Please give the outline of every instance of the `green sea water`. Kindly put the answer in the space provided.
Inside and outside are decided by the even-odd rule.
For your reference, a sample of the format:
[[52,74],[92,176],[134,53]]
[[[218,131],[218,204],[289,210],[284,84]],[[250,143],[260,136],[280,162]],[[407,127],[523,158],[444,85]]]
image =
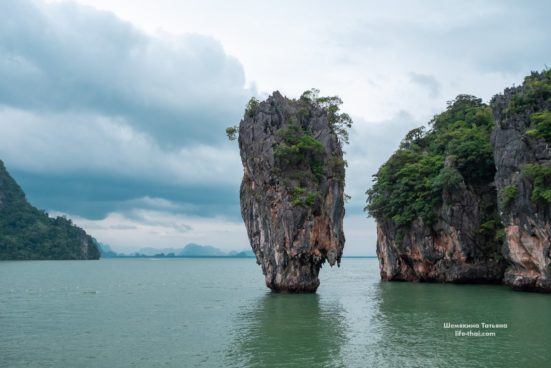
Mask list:
[[[0,367],[385,367],[551,367],[551,295],[514,292],[502,286],[478,285],[457,285],[380,282],[377,259],[344,259],[340,268],[324,267],[321,272],[321,285],[316,295],[294,295],[272,294],[265,288],[260,269],[252,259],[115,259],[95,261],[60,261],[0,262]],[[461,328],[464,333],[491,332],[496,336],[455,336],[456,328],[444,328],[445,323],[479,324],[480,328]],[[507,325],[507,328],[483,328],[481,323]]]

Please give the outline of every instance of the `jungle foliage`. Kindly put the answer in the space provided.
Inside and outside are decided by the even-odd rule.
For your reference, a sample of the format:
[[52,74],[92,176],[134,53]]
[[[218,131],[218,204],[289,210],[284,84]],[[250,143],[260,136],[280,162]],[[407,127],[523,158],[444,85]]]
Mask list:
[[468,95],[460,95],[454,100],[449,102],[446,110],[429,121],[430,128],[427,132],[423,127],[410,131],[401,143],[399,148],[374,176],[372,188],[367,191],[368,196],[366,210],[370,216],[377,218],[390,218],[400,228],[406,228],[415,218],[421,218],[427,225],[436,221],[436,211],[442,203],[443,189],[458,189],[463,186],[474,187],[487,185],[494,180],[495,168],[490,141],[493,119],[489,106],[485,104],[478,98]]

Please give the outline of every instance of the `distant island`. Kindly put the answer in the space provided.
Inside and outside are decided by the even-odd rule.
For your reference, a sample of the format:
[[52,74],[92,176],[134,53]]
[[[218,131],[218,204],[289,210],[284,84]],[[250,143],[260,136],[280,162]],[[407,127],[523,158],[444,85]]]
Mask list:
[[111,247],[96,240],[79,227],[73,224],[71,220],[65,217],[52,218],[44,211],[36,208],[27,201],[25,194],[18,184],[10,175],[0,159],[0,260],[84,260],[91,259],[96,260],[100,258],[151,257],[183,258],[188,257],[219,257],[254,258],[254,253],[250,250],[234,251],[226,252],[213,246],[190,243],[182,248],[166,248],[162,249],[148,248],[143,248],[133,253],[127,254],[115,252]]
[[64,217],[51,218],[45,211],[37,209],[28,202],[24,193],[17,183],[9,174],[1,160],[0,161],[0,260],[76,260],[99,259],[100,253],[95,240],[82,229],[74,225],[71,220]]
[[165,248],[161,249],[151,248],[143,248],[135,252],[127,254],[113,251],[109,245],[98,243],[98,244],[102,258],[126,258],[133,257],[144,258],[148,257],[163,258],[181,258],[204,257],[223,257],[246,258],[255,258],[254,254],[252,250],[234,251],[226,252],[213,246],[190,243],[183,248]]

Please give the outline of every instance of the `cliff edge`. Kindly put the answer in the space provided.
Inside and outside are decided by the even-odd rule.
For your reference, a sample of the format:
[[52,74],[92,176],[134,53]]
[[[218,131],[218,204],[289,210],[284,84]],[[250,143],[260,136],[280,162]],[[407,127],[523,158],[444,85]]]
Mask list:
[[505,273],[504,282],[516,289],[544,291],[551,292],[551,147],[551,69],[540,73],[535,72],[525,78],[523,85],[507,89],[501,94],[494,97],[491,103],[496,122],[492,140],[497,172],[494,180],[500,197],[499,208],[506,235],[504,250],[504,254],[510,265]]

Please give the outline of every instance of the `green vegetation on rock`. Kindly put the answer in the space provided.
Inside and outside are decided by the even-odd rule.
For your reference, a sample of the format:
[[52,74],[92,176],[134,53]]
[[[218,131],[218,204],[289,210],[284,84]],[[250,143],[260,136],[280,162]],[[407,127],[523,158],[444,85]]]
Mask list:
[[273,148],[276,168],[281,172],[285,172],[291,179],[297,180],[306,187],[299,186],[293,188],[291,201],[293,205],[314,206],[319,195],[318,191],[312,188],[308,189],[307,183],[313,180],[319,183],[330,170],[334,178],[344,182],[346,162],[342,157],[335,156],[325,160],[325,149],[322,143],[318,140],[308,131],[303,128],[304,122],[311,118],[312,110],[321,109],[326,113],[330,129],[335,133],[340,145],[349,143],[348,129],[352,126],[352,120],[349,115],[340,111],[342,100],[337,96],[320,97],[318,89],[310,89],[302,94],[298,100],[291,100],[297,110],[297,115],[289,120],[288,124],[277,131],[278,139]]
[[543,138],[546,142],[551,143],[551,111],[543,111],[541,112],[533,113],[531,116],[531,124],[530,128],[526,130],[526,134],[533,137],[539,138]]
[[232,141],[237,139],[238,129],[238,127],[236,126],[226,127],[226,134],[229,140]]
[[[347,163],[340,155],[332,155],[326,158],[326,149],[323,143],[314,136],[309,125],[312,119],[326,119],[330,132],[335,134],[340,153],[342,153],[342,145],[347,144],[349,140],[348,130],[354,123],[348,114],[341,112],[340,107],[343,102],[338,96],[332,96],[320,97],[317,88],[306,91],[297,99],[288,99],[287,103],[291,109],[284,117],[284,122],[276,132],[273,146],[274,170],[282,175],[284,184],[291,196],[291,204],[305,206],[314,206],[319,196],[319,191],[313,187],[321,183],[325,177],[344,182]],[[252,97],[245,108],[244,119],[253,118],[261,104],[257,99]],[[230,141],[236,140],[239,133],[238,126],[231,126],[226,128],[226,135]]]
[[280,141],[274,145],[274,156],[276,165],[281,171],[294,172],[299,172],[305,175],[313,175],[318,182],[323,176],[323,163],[325,149],[322,143],[316,139],[308,132],[298,125],[296,121],[291,121],[287,127],[282,128],[277,131],[277,135],[280,137]]
[[291,203],[296,206],[309,206],[309,207],[313,206],[320,195],[318,191],[309,191],[305,188],[301,187],[295,187],[292,194]]
[[[520,119],[526,119],[529,115],[529,123],[525,131],[526,136],[543,139],[547,144],[551,143],[551,68],[540,72],[533,72],[525,78],[523,85],[517,88],[508,106],[508,113],[517,114]],[[530,197],[531,201],[536,204],[547,204],[551,203],[551,162],[547,160],[521,165],[521,173],[532,182],[532,189]]]
[[547,69],[540,73],[536,72],[532,72],[529,76],[525,77],[522,90],[513,97],[510,102],[507,109],[509,113],[518,113],[531,106],[539,105],[544,102],[551,102],[551,69]]
[[331,96],[319,97],[319,89],[312,88],[301,95],[299,101],[311,103],[321,108],[326,111],[329,124],[334,133],[336,133],[339,138],[340,142],[348,144],[349,142],[349,138],[348,129],[352,128],[353,122],[348,114],[340,112],[340,107],[343,102],[339,96]]
[[487,245],[491,253],[498,256],[502,254],[498,251],[498,247],[491,249],[493,245],[499,245],[503,243],[505,237],[505,233],[504,228],[499,217],[497,213],[492,216],[483,220],[479,228],[478,233],[484,240],[481,244]]
[[551,167],[543,164],[532,163],[534,164],[525,164],[522,168],[522,173],[532,181],[533,187],[531,197],[532,202],[537,203],[551,203]]
[[518,195],[518,189],[516,185],[509,185],[502,188],[502,189],[499,193],[499,199],[502,206],[503,207],[507,207],[511,205],[517,197]]
[[98,259],[100,255],[96,242],[80,228],[76,226],[68,219],[64,217],[50,218],[47,213],[32,206],[28,203],[24,193],[6,170],[1,160],[0,163],[0,260],[60,259]]
[[449,102],[446,111],[434,117],[430,123],[431,127],[429,131],[419,128],[410,131],[403,140],[399,148],[374,176],[374,185],[367,191],[368,197],[366,210],[372,217],[393,219],[399,230],[408,226],[414,219],[421,218],[425,224],[432,224],[436,219],[436,211],[442,203],[443,189],[454,190],[465,185],[471,187],[486,185],[492,181],[495,171],[490,140],[493,121],[490,108],[477,97],[466,95],[460,95],[453,101]]
[[[353,126],[353,121],[349,115],[340,111],[340,107],[344,101],[338,96],[328,96],[320,97],[318,89],[313,88],[303,93],[298,100],[291,100],[301,105],[298,110],[298,114],[300,118],[308,117],[310,113],[310,105],[323,109],[327,114],[328,123],[333,132],[338,136],[339,142],[349,144],[349,135],[348,130]],[[251,97],[245,108],[245,117],[252,117],[256,108],[260,105],[260,101],[256,97]],[[229,140],[235,140],[239,131],[237,126],[226,127],[226,134]]]
[[249,100],[245,109],[245,115],[251,117],[254,115],[254,110],[258,107],[259,103],[258,99],[254,98],[256,97],[251,97],[251,99]]

